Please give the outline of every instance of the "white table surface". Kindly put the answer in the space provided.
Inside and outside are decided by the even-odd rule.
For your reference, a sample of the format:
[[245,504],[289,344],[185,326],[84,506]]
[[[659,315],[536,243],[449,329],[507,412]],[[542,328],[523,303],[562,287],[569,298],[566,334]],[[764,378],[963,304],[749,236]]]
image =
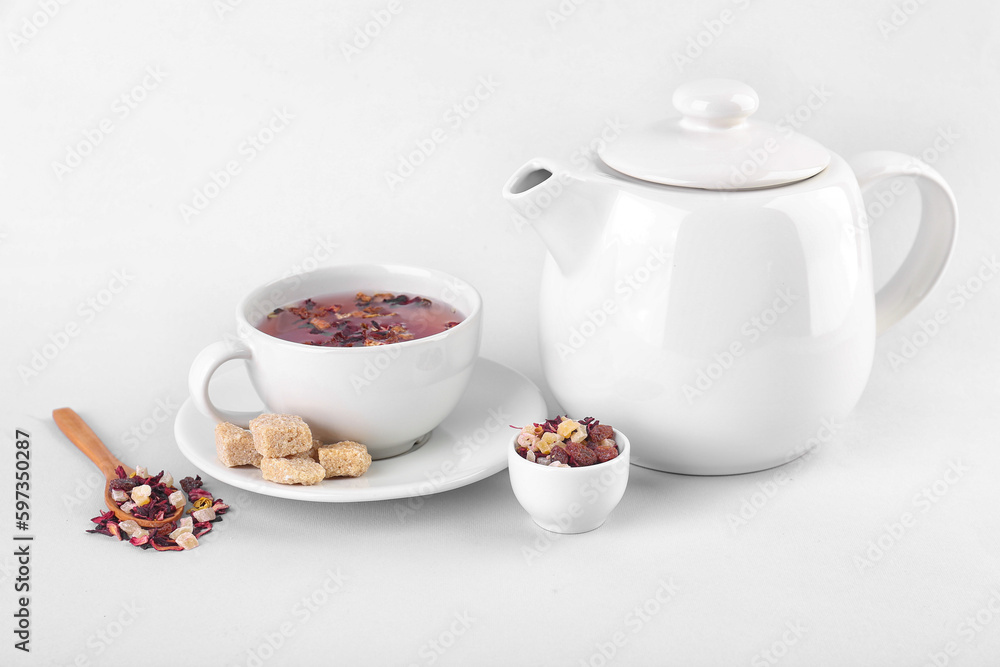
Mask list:
[[[1000,95],[1000,13],[994,3],[868,2],[501,2],[235,3],[175,2],[61,4],[11,2],[0,8],[5,45],[0,46],[0,291],[3,295],[0,490],[0,539],[13,544],[14,431],[24,428],[32,440],[31,653],[14,650],[15,566],[12,546],[0,548],[0,665],[512,664],[563,665],[1000,665],[1000,367],[996,338],[1000,281],[973,279],[1000,246],[996,190]],[[294,270],[354,261],[409,262],[446,269],[477,284],[487,303],[483,354],[527,374],[544,389],[535,339],[537,284],[545,251],[535,234],[516,225],[498,192],[510,172],[535,155],[569,158],[609,123],[639,124],[666,113],[674,85],[715,74],[746,80],[760,92],[762,118],[799,114],[803,131],[846,156],[872,147],[926,155],[953,186],[963,214],[958,245],[943,280],[923,305],[879,340],[870,383],[850,420],[815,455],[777,471],[719,478],[677,476],[635,468],[623,502],[603,527],[588,534],[558,538],[535,527],[514,499],[505,471],[465,488],[429,497],[412,513],[404,500],[334,505],[281,500],[208,483],[234,510],[197,550],[180,554],[143,551],[83,532],[102,505],[89,463],[50,422],[52,408],[74,407],[121,457],[183,475],[196,473],[174,444],[172,415],[186,396],[186,370],[197,351],[232,330],[232,306],[250,287]],[[877,282],[888,276],[913,237],[913,187],[872,230]],[[415,144],[443,135],[424,164],[392,189],[384,177]],[[240,171],[189,221],[182,208],[231,161]],[[906,364],[890,361],[940,308],[948,320]],[[343,49],[374,13],[392,18],[358,54]],[[53,165],[101,128],[101,140],[69,173]],[[73,333],[34,376],[20,370],[68,327]],[[276,132],[258,151],[242,143],[271,121]],[[448,110],[478,89],[481,97],[466,119]]]

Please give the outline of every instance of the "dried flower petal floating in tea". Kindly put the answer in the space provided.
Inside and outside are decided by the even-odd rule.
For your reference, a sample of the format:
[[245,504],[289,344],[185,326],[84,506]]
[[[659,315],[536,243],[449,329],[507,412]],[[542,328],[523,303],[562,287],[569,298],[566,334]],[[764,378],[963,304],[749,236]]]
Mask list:
[[434,335],[456,326],[464,317],[454,309],[421,296],[394,295],[385,291],[370,296],[362,291],[355,294],[336,294],[307,299],[275,309],[256,326],[259,330],[269,335],[292,342],[325,347],[354,347],[392,344]]

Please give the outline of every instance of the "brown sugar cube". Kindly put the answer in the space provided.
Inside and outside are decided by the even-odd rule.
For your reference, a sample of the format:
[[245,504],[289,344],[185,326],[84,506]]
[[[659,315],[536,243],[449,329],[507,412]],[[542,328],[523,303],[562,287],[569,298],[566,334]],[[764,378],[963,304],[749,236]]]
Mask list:
[[313,439],[309,428],[301,418],[293,415],[273,414],[263,414],[251,420],[249,425],[256,451],[266,458],[278,458],[288,456],[311,449]]
[[320,440],[314,438],[312,442],[312,446],[310,450],[296,453],[282,458],[289,458],[287,459],[300,458],[318,462],[318,449],[323,446]]
[[292,484],[313,485],[323,481],[325,472],[323,466],[307,458],[293,457],[289,458],[263,458],[260,467],[263,479],[282,484]]
[[259,467],[261,456],[254,447],[254,441],[251,432],[229,423],[225,422],[216,425],[215,430],[217,457],[226,467],[232,467],[244,465],[253,465]]
[[345,476],[350,477],[359,477],[367,471],[372,461],[365,445],[350,441],[345,441],[334,444],[322,446],[318,449],[319,461],[325,471],[325,478]]
[[311,459],[318,462],[319,460],[318,450],[325,445],[318,439],[314,438],[312,442],[312,447],[309,453]]

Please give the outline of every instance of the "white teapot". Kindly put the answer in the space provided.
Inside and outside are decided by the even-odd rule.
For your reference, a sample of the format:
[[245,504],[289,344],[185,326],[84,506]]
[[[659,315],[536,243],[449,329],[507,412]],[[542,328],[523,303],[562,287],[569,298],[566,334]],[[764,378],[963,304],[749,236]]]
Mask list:
[[[576,170],[545,159],[533,159],[516,171],[503,188],[504,198],[535,227],[548,249],[540,293],[540,345],[545,377],[565,412],[579,417],[593,415],[629,434],[633,463],[658,470],[701,475],[744,473],[789,462],[829,436],[856,405],[871,371],[876,336],[901,319],[926,297],[946,266],[957,231],[957,207],[949,187],[936,171],[913,157],[886,151],[863,153],[849,163],[816,142],[789,129],[750,119],[758,104],[757,94],[747,85],[723,78],[685,83],[672,97],[681,116],[617,138],[600,149],[599,158]],[[917,238],[900,268],[876,294],[873,285],[868,224],[861,191],[895,176],[915,176],[923,202]]]

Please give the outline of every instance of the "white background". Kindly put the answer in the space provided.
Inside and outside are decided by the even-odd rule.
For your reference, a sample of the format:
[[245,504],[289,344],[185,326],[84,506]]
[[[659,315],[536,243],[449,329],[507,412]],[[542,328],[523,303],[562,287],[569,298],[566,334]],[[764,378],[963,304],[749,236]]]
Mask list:
[[[777,0],[687,2],[409,2],[356,54],[344,49],[387,3],[246,2],[227,12],[208,2],[70,3],[14,2],[0,6],[0,294],[4,295],[0,539],[13,532],[13,432],[30,430],[33,443],[32,653],[13,650],[14,558],[0,557],[0,664],[249,664],[286,621],[293,629],[265,664],[599,664],[617,631],[625,638],[613,661],[632,665],[922,665],[985,665],[1000,662],[1000,591],[997,310],[1000,281],[971,282],[998,247],[996,154],[1000,146],[1000,11],[995,3]],[[844,156],[877,147],[925,155],[953,186],[962,213],[958,245],[944,279],[921,307],[879,340],[871,380],[850,422],[809,460],[786,467],[791,480],[773,490],[774,471],[726,478],[681,477],[634,468],[625,499],[603,528],[588,534],[551,540],[517,506],[505,472],[469,487],[428,498],[417,512],[400,518],[401,501],[338,505],[306,504],[246,494],[216,482],[207,486],[238,509],[197,550],[179,555],[140,551],[82,531],[103,503],[84,481],[94,468],[55,428],[48,415],[56,407],[74,407],[121,457],[181,475],[195,473],[173,443],[172,417],[156,425],[157,406],[184,402],[188,364],[201,348],[232,330],[233,304],[253,286],[303,267],[362,261],[414,263],[447,270],[475,283],[487,302],[483,353],[526,374],[544,388],[535,342],[537,287],[544,250],[534,233],[517,225],[498,192],[510,172],[535,155],[569,159],[613,121],[635,126],[669,113],[673,87],[702,75],[740,78],[758,89],[763,119],[799,113],[803,131]],[[877,283],[885,279],[908,247],[918,206],[910,192],[872,231]],[[392,189],[385,176],[440,127],[445,138],[411,175]],[[230,160],[241,171],[189,221],[182,211]],[[940,308],[948,320],[905,364],[890,361]],[[305,620],[295,606],[321,588],[330,570],[346,577],[343,587]],[[293,117],[252,160],[241,148],[277,111]],[[59,167],[104,121],[110,131],[69,173]],[[482,79],[495,83],[460,124],[447,111],[475,93]],[[76,334],[34,374],[31,359],[69,327]],[[909,511],[916,523],[893,538],[887,530]],[[654,602],[662,580],[677,586],[669,603]],[[116,271],[129,277],[123,290],[106,293]],[[829,98],[816,110],[806,105],[817,89]],[[967,285],[982,287],[970,300],[955,297]],[[454,636],[456,614],[473,620]],[[143,99],[125,114],[121,96]],[[935,502],[916,500],[937,482]],[[967,470],[942,482],[954,461]],[[104,299],[100,313],[83,304]]]

